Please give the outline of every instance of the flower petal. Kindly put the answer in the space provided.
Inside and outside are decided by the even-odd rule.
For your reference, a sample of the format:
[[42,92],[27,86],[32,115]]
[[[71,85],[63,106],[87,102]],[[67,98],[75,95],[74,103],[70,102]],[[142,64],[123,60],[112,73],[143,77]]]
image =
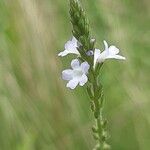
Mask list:
[[77,45],[78,42],[74,36],[72,39],[72,40],[66,42],[65,46],[65,50],[64,51],[59,53],[58,56],[62,56],[62,57],[67,55],[68,54],[75,54],[80,55],[79,51],[77,49],[78,46]]
[[126,58],[120,55],[111,55],[106,58],[108,59],[112,59],[110,58],[114,59],[125,60]]
[[73,59],[71,63],[71,67],[74,69],[78,68],[80,64],[80,63],[78,59]]
[[76,45],[75,41],[70,40],[66,42],[65,47],[66,50],[73,50],[71,51],[76,50],[77,44]]
[[80,79],[79,84],[81,86],[83,86],[88,80],[88,79],[86,75],[84,73]]
[[104,41],[105,50],[109,49],[108,48],[108,44],[104,39],[103,43]]
[[69,53],[69,52],[70,51],[65,50],[61,52],[57,55],[62,57],[65,56]]
[[74,46],[77,47],[79,46],[77,46],[78,44],[77,45],[78,41],[77,40],[74,36],[71,41]]
[[87,62],[83,62],[81,65],[81,68],[84,74],[87,74],[90,67],[90,66]]
[[68,80],[66,81],[72,80],[73,76],[73,70],[69,69],[65,70],[62,72],[62,79],[64,80]]
[[73,79],[69,81],[66,86],[67,87],[71,89],[75,89],[79,82],[77,79]]
[[71,53],[78,54],[79,56],[79,53],[77,49],[78,45],[77,46],[77,41],[75,37],[73,37],[72,40],[68,41],[65,45],[65,49],[69,51]]
[[112,46],[109,47],[109,55],[115,55],[119,53],[119,49],[116,47],[112,45]]
[[98,49],[95,49],[94,54],[94,69],[98,58],[100,57],[101,53],[102,52]]

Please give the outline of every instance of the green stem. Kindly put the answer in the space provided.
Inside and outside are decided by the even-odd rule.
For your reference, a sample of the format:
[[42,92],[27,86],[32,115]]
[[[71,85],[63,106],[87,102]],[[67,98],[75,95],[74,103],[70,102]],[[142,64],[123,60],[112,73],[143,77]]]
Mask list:
[[93,80],[92,84],[93,90],[93,100],[95,108],[93,114],[94,112],[95,121],[96,119],[96,126],[94,134],[95,136],[96,134],[95,138],[98,142],[98,143],[94,149],[97,150],[103,150],[110,149],[110,146],[106,144],[107,137],[106,126],[106,122],[104,118],[103,117],[103,105],[104,101],[103,94],[102,85],[99,86],[97,79],[99,77],[95,74],[94,70],[92,71],[93,75]]

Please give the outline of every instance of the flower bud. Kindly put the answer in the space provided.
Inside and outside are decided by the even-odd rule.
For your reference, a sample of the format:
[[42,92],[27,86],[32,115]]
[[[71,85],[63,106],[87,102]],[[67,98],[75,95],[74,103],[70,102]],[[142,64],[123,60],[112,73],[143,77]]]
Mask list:
[[90,48],[93,49],[94,49],[94,44],[95,46],[96,38],[95,40],[94,38],[90,40]]
[[95,53],[91,50],[90,50],[86,52],[86,55],[89,56],[93,56],[94,54]]

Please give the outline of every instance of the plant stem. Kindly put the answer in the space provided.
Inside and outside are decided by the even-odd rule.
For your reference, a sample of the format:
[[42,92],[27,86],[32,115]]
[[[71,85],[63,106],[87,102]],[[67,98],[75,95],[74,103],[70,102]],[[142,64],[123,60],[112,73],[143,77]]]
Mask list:
[[87,88],[88,93],[91,100],[91,108],[94,114],[94,117],[96,121],[96,126],[92,128],[94,137],[98,142],[98,143],[94,149],[95,150],[105,150],[110,149],[110,147],[106,142],[106,141],[108,137],[106,130],[107,121],[103,118],[102,112],[103,108],[103,104],[104,100],[103,93],[102,85],[98,83],[98,78],[100,71],[101,66],[102,68],[103,63],[97,65],[95,69],[93,67],[94,57],[92,56],[88,56],[86,52],[87,52],[90,50],[92,50],[94,54],[95,46],[95,39],[92,39],[90,34],[89,27],[89,23],[84,11],[79,1],[80,0],[69,0],[70,4],[70,18],[72,25],[73,29],[72,30],[73,36],[78,40],[79,44],[78,50],[81,56],[80,59],[84,61],[86,61],[90,64],[89,79],[90,86],[88,87]]
[[93,108],[94,117],[96,122],[96,126],[93,127],[93,134],[96,141],[97,139],[98,144],[95,146],[94,150],[106,150],[110,149],[110,147],[106,142],[106,141],[108,137],[108,135],[106,129],[107,122],[103,117],[103,107],[104,99],[102,85],[99,85],[97,80],[98,76],[96,75],[94,70],[92,71],[93,75],[93,80],[91,84],[92,84],[91,93],[93,93],[93,98],[92,100],[94,104],[94,110]]

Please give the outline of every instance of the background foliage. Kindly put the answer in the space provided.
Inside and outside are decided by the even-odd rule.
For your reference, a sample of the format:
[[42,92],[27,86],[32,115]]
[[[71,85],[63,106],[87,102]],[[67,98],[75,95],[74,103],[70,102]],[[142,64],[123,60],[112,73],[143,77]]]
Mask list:
[[[61,79],[61,70],[68,67],[72,56],[60,59],[56,56],[63,48],[64,43],[71,37],[71,26],[68,13],[69,8],[67,0],[0,0],[0,150],[86,150],[91,150],[94,143],[91,133],[91,127],[93,119],[88,98],[84,88],[78,87],[75,91],[71,91],[66,88],[64,83]],[[90,21],[92,33],[97,40],[97,47],[103,48],[102,40],[104,39],[117,46],[121,49],[122,55],[126,56],[127,61],[123,62],[111,61],[106,62],[103,68],[100,80],[103,82],[106,100],[105,107],[105,114],[109,121],[109,129],[111,136],[110,141],[113,150],[149,150],[150,146],[150,94],[149,90],[150,86],[150,60],[150,46],[149,42],[150,32],[150,0],[82,0]]]

